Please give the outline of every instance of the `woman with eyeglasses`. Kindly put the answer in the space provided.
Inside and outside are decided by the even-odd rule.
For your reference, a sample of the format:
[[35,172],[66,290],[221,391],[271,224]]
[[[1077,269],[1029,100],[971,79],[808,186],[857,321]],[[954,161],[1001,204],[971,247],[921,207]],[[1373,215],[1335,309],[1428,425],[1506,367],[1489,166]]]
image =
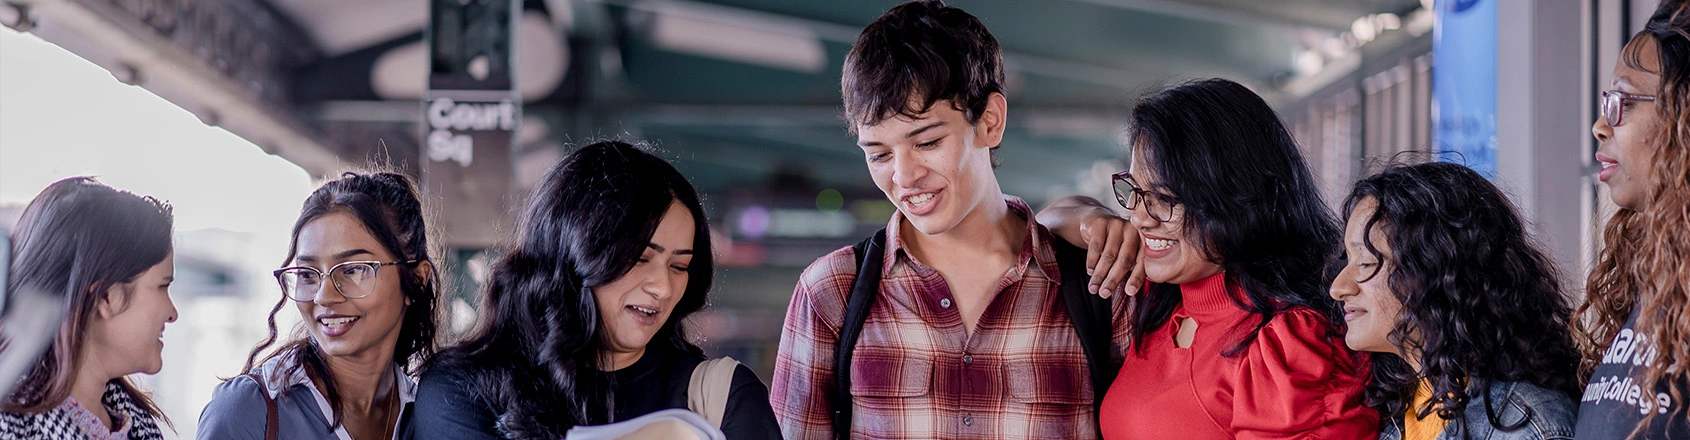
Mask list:
[[1292,138],[1270,107],[1257,95],[1231,80],[1211,79],[1182,84],[1141,99],[1132,110],[1129,134],[1132,141],[1131,170],[1114,175],[1114,188],[1144,246],[1139,252],[1149,286],[1133,294],[1132,341],[1119,375],[1104,398],[1100,415],[1104,437],[1112,439],[1204,438],[1364,438],[1378,435],[1379,416],[1362,402],[1368,359],[1343,345],[1340,307],[1326,293],[1325,262],[1338,248],[1339,228],[1315,189],[1312,175]]
[[1578,439],[1690,438],[1690,336],[1690,212],[1690,1],[1663,0],[1643,29],[1625,47],[1613,73],[1613,89],[1602,93],[1602,116],[1593,123],[1592,132],[1600,144],[1595,157],[1602,167],[1599,175],[1619,209],[1608,222],[1602,237],[1604,245],[1587,280],[1585,301],[1578,309],[1575,332],[1583,357],[1582,372],[1590,374],[1581,404],[1576,434]]
[[[435,349],[437,275],[431,261],[423,212],[411,179],[395,173],[346,173],[310,194],[293,229],[292,243],[283,268],[273,272],[283,294],[269,315],[270,336],[252,350],[242,374],[219,385],[202,413],[198,433],[199,439],[258,439],[297,438],[363,440],[411,438],[406,414],[415,394],[411,369],[429,357]],[[283,343],[256,366],[258,356],[277,341],[276,313],[291,302],[304,321],[295,338]]]
[[[159,422],[169,423],[160,408],[127,377],[133,374],[156,374],[162,367],[163,331],[178,316],[169,292],[174,276],[171,205],[156,199],[118,190],[82,176],[53,182],[27,205],[17,223],[3,300],[10,319],[27,319],[26,314],[64,313],[58,327],[38,334],[13,334],[0,341],[0,350],[36,345],[32,338],[52,338],[38,358],[29,362],[22,378],[6,377],[0,388],[13,390],[0,401],[0,439],[60,439],[149,440],[164,438]],[[61,305],[56,311],[47,306],[24,309],[30,296],[50,298]]]

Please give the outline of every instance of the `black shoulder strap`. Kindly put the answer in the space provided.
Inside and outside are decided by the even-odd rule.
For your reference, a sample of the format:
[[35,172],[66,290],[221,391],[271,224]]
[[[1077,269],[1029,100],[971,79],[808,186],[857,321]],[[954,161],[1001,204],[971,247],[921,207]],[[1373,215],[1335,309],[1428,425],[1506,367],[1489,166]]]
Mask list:
[[[1100,407],[1104,394],[1112,383],[1120,367],[1113,359],[1110,349],[1113,333],[1111,301],[1087,291],[1089,276],[1085,272],[1085,250],[1058,239],[1053,244],[1062,276],[1061,294],[1072,324],[1080,339],[1087,362],[1094,391],[1094,408]],[[854,348],[879,290],[884,253],[885,232],[883,228],[871,237],[852,246],[858,269],[848,300],[835,351],[834,372],[834,389],[831,397],[833,430],[836,438],[843,439],[849,438],[852,404],[850,389],[850,367]]]
[[834,365],[834,388],[831,398],[833,431],[837,439],[848,439],[851,423],[852,397],[850,393],[850,368],[854,348],[873,303],[878,294],[884,257],[885,229],[878,231],[871,237],[852,246],[858,269],[848,299],[835,350]]
[[1086,250],[1059,239],[1051,240],[1062,278],[1060,291],[1072,324],[1078,335],[1088,364],[1094,395],[1094,408],[1100,408],[1105,393],[1113,382],[1121,365],[1116,363],[1110,350],[1113,334],[1113,321],[1111,301],[1088,291],[1089,276],[1086,272],[1085,260]]

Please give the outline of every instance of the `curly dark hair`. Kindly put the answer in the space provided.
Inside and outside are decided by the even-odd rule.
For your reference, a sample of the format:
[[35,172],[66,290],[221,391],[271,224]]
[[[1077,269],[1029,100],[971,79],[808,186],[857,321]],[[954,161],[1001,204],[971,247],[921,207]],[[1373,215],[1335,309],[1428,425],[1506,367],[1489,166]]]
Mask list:
[[694,220],[693,258],[688,266],[688,285],[671,314],[648,345],[703,357],[703,351],[688,339],[683,322],[706,305],[714,268],[708,225],[697,191],[676,168],[644,147],[620,141],[602,141],[582,147],[551,168],[533,190],[520,219],[514,244],[493,265],[481,307],[478,326],[465,341],[440,353],[428,368],[459,371],[479,399],[494,407],[501,436],[518,439],[558,439],[575,425],[611,423],[615,397],[610,383],[599,372],[609,339],[592,288],[613,282],[632,271],[672,203],[682,204]]
[[[1419,418],[1435,411],[1464,437],[1464,410],[1473,393],[1484,393],[1493,382],[1522,382],[1561,392],[1576,399],[1581,395],[1578,373],[1579,355],[1570,333],[1571,307],[1555,266],[1533,242],[1520,215],[1496,186],[1466,166],[1442,162],[1394,166],[1358,182],[1343,204],[1347,220],[1363,200],[1376,200],[1377,208],[1364,222],[1364,238],[1380,231],[1390,249],[1387,255],[1370,240],[1363,241],[1368,252],[1388,267],[1387,286],[1403,306],[1400,318],[1387,340],[1405,352],[1418,352],[1422,368],[1418,373],[1396,354],[1377,353],[1365,396],[1367,404],[1390,416],[1404,413],[1423,377],[1430,382],[1434,399],[1416,410]],[[1487,400],[1486,412],[1492,426],[1511,431],[1523,425],[1503,426],[1496,403]],[[1361,282],[1378,275],[1379,268],[1370,273],[1356,274]]]

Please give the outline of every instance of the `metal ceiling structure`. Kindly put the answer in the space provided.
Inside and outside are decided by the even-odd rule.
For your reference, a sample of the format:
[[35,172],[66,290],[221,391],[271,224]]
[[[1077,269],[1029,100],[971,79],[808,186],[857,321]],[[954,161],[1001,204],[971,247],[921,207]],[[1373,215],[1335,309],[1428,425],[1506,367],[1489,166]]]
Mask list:
[[[838,189],[848,194],[873,191],[858,153],[838,118],[838,74],[844,54],[860,29],[897,1],[686,0],[526,0],[517,31],[517,79],[527,115],[517,151],[519,183],[538,174],[525,161],[554,159],[567,144],[600,137],[631,136],[659,143],[707,194],[777,185]],[[427,55],[423,42],[429,3],[423,0],[233,0],[220,2],[156,0],[10,0],[0,10],[0,22],[36,33],[110,69],[122,81],[138,84],[318,174],[383,152],[401,163],[416,158]],[[1330,47],[1384,30],[1359,29],[1373,16],[1407,17],[1423,7],[1420,0],[958,0],[950,2],[980,17],[1006,48],[1011,120],[999,174],[1006,191],[1036,200],[1068,187],[1095,162],[1121,156],[1118,132],[1126,104],[1138,94],[1184,78],[1221,76],[1249,84],[1275,103],[1296,100],[1296,80],[1317,74],[1299,63],[1342,58],[1343,47]]]

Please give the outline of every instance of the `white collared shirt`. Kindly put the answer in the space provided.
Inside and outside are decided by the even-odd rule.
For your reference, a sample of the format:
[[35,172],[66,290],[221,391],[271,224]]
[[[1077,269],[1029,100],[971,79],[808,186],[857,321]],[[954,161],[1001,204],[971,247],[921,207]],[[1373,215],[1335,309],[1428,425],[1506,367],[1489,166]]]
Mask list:
[[[334,420],[333,410],[325,395],[310,379],[303,368],[295,369],[286,377],[278,377],[274,374],[279,370],[278,359],[272,358],[264,363],[264,369],[268,372],[264,386],[266,391],[272,399],[278,398],[283,391],[296,385],[303,385],[310,390],[325,420]],[[395,363],[392,368],[401,404],[400,414],[414,402],[416,387],[415,380],[406,374],[401,366]],[[334,430],[336,437],[342,440],[353,440],[343,424]],[[400,424],[404,422],[403,418],[395,418],[393,431],[394,440],[397,440],[402,431]]]

